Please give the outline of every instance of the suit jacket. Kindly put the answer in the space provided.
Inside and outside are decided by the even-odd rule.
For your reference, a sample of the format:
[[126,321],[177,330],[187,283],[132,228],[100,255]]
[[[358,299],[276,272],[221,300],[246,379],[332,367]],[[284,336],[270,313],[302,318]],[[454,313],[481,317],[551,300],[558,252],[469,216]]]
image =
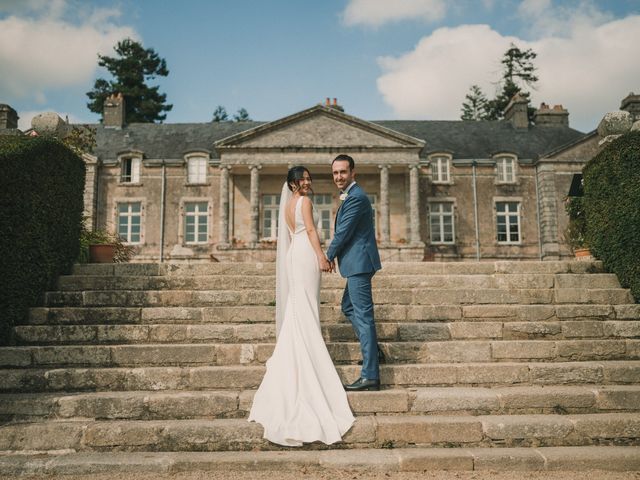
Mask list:
[[327,251],[327,256],[330,261],[338,259],[340,274],[344,277],[365,273],[372,273],[382,268],[376,243],[373,219],[373,211],[368,197],[357,183],[350,188],[346,198],[342,203],[336,215],[334,237]]

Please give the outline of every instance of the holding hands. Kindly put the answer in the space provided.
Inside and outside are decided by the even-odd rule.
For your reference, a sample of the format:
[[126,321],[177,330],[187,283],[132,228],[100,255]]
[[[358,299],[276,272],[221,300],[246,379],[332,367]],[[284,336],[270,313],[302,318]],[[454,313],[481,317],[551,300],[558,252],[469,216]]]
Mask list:
[[330,262],[326,256],[323,256],[319,258],[319,262],[321,271],[327,273],[331,273],[335,272],[335,260]]

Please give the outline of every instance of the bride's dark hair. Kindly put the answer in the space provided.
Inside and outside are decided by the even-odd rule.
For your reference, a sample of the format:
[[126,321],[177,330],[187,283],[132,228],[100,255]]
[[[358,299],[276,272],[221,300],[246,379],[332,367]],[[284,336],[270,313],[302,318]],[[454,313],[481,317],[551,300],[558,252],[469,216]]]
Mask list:
[[300,185],[300,180],[303,178],[305,171],[311,179],[311,175],[309,171],[306,167],[302,166],[294,166],[288,170],[287,179],[287,185],[290,191],[294,192],[292,185],[295,185],[296,189],[299,189]]

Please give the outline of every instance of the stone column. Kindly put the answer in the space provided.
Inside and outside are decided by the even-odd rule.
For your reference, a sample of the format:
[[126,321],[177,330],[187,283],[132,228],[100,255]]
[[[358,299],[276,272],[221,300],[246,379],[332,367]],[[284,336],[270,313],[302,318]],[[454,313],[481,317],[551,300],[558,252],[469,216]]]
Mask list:
[[219,245],[225,247],[229,245],[229,188],[229,176],[230,166],[220,166],[220,209],[219,213],[220,221],[220,230]]
[[409,217],[410,231],[410,244],[417,247],[422,245],[420,238],[420,234],[419,201],[420,203],[419,194],[419,164],[409,165],[410,179],[410,205],[409,211],[410,219]]
[[541,257],[545,260],[560,260],[560,250],[558,226],[558,208],[556,200],[557,196],[554,166],[550,163],[539,163],[536,169],[536,173],[538,182],[538,204],[540,219],[539,230],[540,228]]
[[379,165],[380,173],[380,220],[381,244],[386,247],[390,242],[390,226],[389,203],[389,169],[388,165]]
[[249,242],[251,248],[255,248],[258,244],[259,228],[259,171],[262,167],[258,164],[249,166],[251,172],[250,183],[250,228],[251,226]]
[[92,155],[84,153],[82,156],[85,166],[85,177],[84,194],[83,198],[84,206],[83,216],[85,217],[85,223],[87,230],[91,231],[96,228],[97,218],[98,200],[97,196],[98,188],[98,175],[100,162],[98,158]]

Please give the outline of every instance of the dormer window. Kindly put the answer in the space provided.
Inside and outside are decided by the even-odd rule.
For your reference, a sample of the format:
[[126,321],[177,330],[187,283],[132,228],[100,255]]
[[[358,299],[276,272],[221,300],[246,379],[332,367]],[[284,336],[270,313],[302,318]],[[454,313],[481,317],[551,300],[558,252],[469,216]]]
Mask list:
[[516,161],[514,157],[508,156],[501,156],[496,159],[497,179],[497,183],[514,183],[516,180]]
[[201,156],[195,156],[187,158],[187,180],[189,184],[205,184],[207,180],[208,158]]
[[121,175],[120,179],[121,183],[130,183],[135,184],[140,183],[140,164],[141,166],[140,158],[136,157],[121,158]]
[[431,166],[432,180],[433,183],[451,183],[450,168],[451,162],[449,156],[435,156],[430,159]]

